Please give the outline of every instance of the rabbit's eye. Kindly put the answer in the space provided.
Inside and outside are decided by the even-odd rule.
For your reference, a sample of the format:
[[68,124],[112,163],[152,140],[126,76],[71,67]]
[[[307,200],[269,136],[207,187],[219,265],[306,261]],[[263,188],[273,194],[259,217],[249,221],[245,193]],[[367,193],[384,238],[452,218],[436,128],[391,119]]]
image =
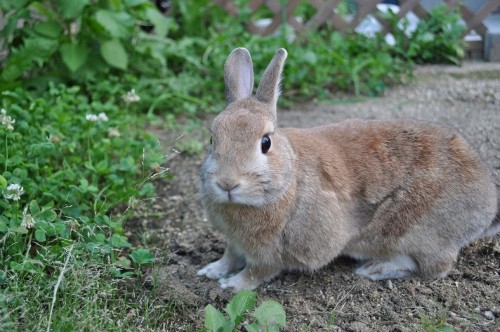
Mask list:
[[271,140],[269,136],[268,135],[264,135],[261,140],[261,149],[263,154],[267,153],[271,146]]

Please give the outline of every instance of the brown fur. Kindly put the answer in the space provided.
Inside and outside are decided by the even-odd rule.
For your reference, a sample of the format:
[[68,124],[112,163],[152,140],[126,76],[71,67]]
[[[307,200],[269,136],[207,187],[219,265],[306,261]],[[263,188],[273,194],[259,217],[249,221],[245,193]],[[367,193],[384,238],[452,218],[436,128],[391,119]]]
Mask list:
[[[229,57],[225,67],[228,106],[214,121],[212,126],[213,142],[203,166],[201,198],[208,216],[228,240],[228,247],[222,259],[205,267],[198,274],[220,279],[221,286],[236,289],[253,288],[275,276],[285,269],[313,270],[325,265],[341,253],[371,261],[357,272],[374,279],[406,277],[414,274],[433,277],[444,277],[450,271],[461,247],[489,232],[497,210],[497,192],[489,172],[464,138],[454,131],[434,124],[417,121],[374,121],[354,120],[310,129],[278,128],[276,112],[280,76],[287,51],[279,50],[263,75],[256,97],[252,97],[253,73],[250,56],[245,49],[237,49]],[[270,135],[271,147],[265,154],[259,149],[263,135]],[[231,277],[240,267],[244,270]]]

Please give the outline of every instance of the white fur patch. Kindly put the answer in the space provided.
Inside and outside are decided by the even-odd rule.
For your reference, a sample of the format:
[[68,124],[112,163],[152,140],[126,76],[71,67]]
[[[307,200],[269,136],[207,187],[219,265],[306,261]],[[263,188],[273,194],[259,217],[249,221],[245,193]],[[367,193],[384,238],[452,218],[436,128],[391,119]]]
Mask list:
[[372,280],[397,279],[403,278],[407,277],[411,275],[417,270],[417,266],[415,262],[411,257],[404,255],[398,255],[386,261],[369,261],[360,267],[356,270],[356,274],[366,277]]
[[219,260],[209,264],[203,268],[198,271],[197,274],[199,276],[205,276],[211,279],[219,279],[225,277],[227,277],[229,268],[229,265],[226,259],[225,260],[224,257]]
[[239,273],[229,278],[223,278],[219,280],[220,287],[223,289],[231,289],[235,292],[246,289],[254,289],[259,285],[255,283],[254,283],[243,276],[243,273]]

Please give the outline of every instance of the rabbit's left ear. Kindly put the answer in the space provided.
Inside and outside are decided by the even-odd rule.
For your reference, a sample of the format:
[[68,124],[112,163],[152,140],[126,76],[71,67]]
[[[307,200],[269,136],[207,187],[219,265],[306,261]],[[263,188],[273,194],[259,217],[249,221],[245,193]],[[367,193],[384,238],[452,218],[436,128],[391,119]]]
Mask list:
[[252,60],[250,54],[246,48],[237,48],[231,52],[226,61],[224,68],[224,76],[226,92],[226,99],[227,105],[238,100],[250,97],[252,94],[254,81],[253,66]]
[[281,76],[285,60],[287,57],[287,51],[282,48],[277,51],[264,73],[257,89],[256,98],[261,101],[269,104],[275,108],[280,92],[280,84]]

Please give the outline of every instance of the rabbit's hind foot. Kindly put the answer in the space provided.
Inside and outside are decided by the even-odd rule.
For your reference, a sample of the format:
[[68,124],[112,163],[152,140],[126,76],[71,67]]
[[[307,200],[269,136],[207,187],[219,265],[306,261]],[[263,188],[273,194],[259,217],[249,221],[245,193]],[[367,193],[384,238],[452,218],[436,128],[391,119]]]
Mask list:
[[372,280],[399,279],[408,277],[413,275],[417,269],[417,266],[414,260],[408,256],[400,255],[384,261],[382,260],[370,260],[356,270],[356,274],[366,277]]

